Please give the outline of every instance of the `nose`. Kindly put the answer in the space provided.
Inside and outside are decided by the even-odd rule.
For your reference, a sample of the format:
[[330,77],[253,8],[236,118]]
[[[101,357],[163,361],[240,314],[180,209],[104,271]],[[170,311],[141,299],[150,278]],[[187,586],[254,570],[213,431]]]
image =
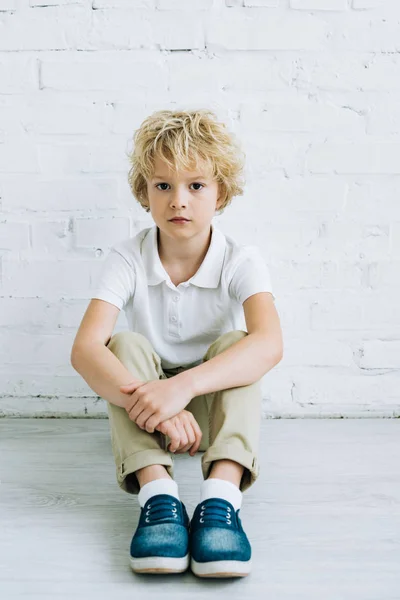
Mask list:
[[187,199],[185,191],[177,188],[176,190],[171,193],[170,205],[175,208],[180,207],[186,207],[187,205]]

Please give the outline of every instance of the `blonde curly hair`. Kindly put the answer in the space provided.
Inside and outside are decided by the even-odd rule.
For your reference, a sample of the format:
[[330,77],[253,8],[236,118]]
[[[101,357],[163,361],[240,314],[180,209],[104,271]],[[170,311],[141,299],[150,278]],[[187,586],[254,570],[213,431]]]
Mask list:
[[219,209],[220,213],[228,206],[234,196],[243,195],[243,174],[245,155],[232,133],[228,132],[226,125],[218,120],[214,112],[206,109],[182,111],[162,110],[155,112],[145,119],[133,135],[134,149],[128,156],[131,166],[128,175],[128,180],[132,193],[146,212],[150,212],[147,189],[147,179],[151,178],[154,172],[154,162],[156,157],[163,159],[175,172],[205,165],[211,170],[213,177],[220,185],[221,195]]

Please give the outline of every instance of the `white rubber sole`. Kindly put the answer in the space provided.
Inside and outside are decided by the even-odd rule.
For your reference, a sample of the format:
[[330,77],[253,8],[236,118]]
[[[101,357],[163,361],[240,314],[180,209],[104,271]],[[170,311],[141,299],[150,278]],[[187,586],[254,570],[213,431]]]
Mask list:
[[143,573],[165,574],[166,573],[181,573],[188,569],[190,560],[190,556],[188,553],[186,556],[177,558],[173,557],[167,557],[155,556],[136,558],[130,557],[130,563],[131,567],[134,572]]
[[246,562],[242,561],[216,561],[203,563],[197,562],[192,557],[190,565],[192,572],[199,577],[243,577],[248,575],[251,571],[251,560]]

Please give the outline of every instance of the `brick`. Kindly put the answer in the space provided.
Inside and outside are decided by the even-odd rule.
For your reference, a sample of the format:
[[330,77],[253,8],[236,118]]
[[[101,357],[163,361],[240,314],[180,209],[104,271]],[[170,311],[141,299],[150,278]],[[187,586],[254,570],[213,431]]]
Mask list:
[[76,218],[74,221],[74,239],[76,248],[84,248],[101,249],[104,253],[115,243],[130,236],[130,222],[129,218],[123,217],[115,217],[111,217],[83,218]]
[[8,252],[16,253],[19,251],[26,251],[30,249],[29,228],[29,223],[12,221],[8,219],[4,221],[0,221],[0,251],[4,250]]
[[348,9],[348,0],[290,0],[290,8],[300,10],[311,10],[334,11],[343,11]]
[[87,39],[82,39],[79,48],[83,50],[91,49],[96,50],[139,49],[152,47],[154,43],[152,30],[149,19],[149,13],[140,9],[132,10],[121,10],[116,11],[112,10],[98,10],[93,12],[92,17],[92,25]]
[[[317,331],[358,331],[366,335],[369,331],[371,335],[383,334],[400,335],[400,324],[398,318],[398,307],[400,299],[400,292],[389,294],[382,290],[368,290],[362,291],[358,289],[351,290],[347,289],[328,289],[315,291],[311,307],[311,329]],[[382,305],[386,308],[381,310]]]
[[20,118],[26,131],[30,131],[40,134],[45,134],[54,136],[59,135],[81,135],[88,134],[99,135],[108,131],[110,127],[109,121],[112,117],[113,108],[111,104],[104,102],[70,102],[58,99],[46,99],[40,98],[36,101],[31,101],[28,106],[21,110],[21,114]]
[[[132,95],[137,102],[140,98],[145,99],[147,94],[165,89],[167,82],[167,74],[159,59],[152,54],[140,53],[132,57],[129,53],[119,52],[105,52],[99,51],[94,53],[84,52],[78,57],[67,56],[56,60],[44,59],[41,63],[41,79],[43,89],[49,88],[54,90],[73,91],[123,91],[128,97]],[[135,86],[131,85],[133,81],[137,82]]]
[[[326,177],[319,178],[309,177],[301,177],[290,179],[280,179],[276,181],[267,176],[247,180],[245,195],[247,200],[240,204],[247,206],[250,202],[251,212],[261,215],[266,209],[263,190],[268,189],[268,197],[273,198],[279,198],[279,202],[273,202],[273,222],[299,223],[299,219],[306,218],[309,223],[308,217],[320,219],[329,218],[329,213],[333,215],[344,210],[348,186],[345,182]],[[235,203],[229,208],[233,210],[241,201]]]
[[351,367],[353,363],[353,354],[351,348],[348,344],[337,341],[334,339],[323,341],[319,339],[314,340],[309,337],[306,341],[303,336],[298,339],[288,339],[286,345],[286,349],[284,358],[282,362],[282,367]]
[[366,9],[380,7],[384,6],[387,1],[389,0],[352,0],[352,8],[357,9]]
[[155,4],[155,0],[92,0],[92,6],[93,10],[99,9],[112,8],[145,8],[150,9],[154,8]]
[[367,133],[374,135],[391,135],[400,133],[400,93],[394,93],[387,97],[380,97],[376,98],[371,106],[367,116]]
[[46,143],[42,142],[38,143],[37,148],[42,172],[49,177],[61,177],[65,174],[99,173],[102,174],[122,172],[126,173],[129,168],[129,162],[126,154],[127,148],[127,143],[126,138],[119,140],[117,136],[113,136],[113,138],[106,141],[99,142],[98,140],[89,138],[84,142],[62,143],[57,141],[51,142],[51,140]]
[[330,30],[329,42],[327,45],[327,50],[341,51],[362,52],[375,52],[380,53],[391,52],[395,53],[398,52],[399,46],[400,28],[399,9],[393,13],[376,13],[353,11],[349,12],[344,19],[336,19],[328,18],[337,16],[327,14],[326,17],[330,25]]
[[50,300],[62,296],[78,298],[86,297],[90,291],[90,285],[92,273],[97,267],[96,260],[74,259],[57,260],[47,259],[21,259],[3,256],[3,276],[1,290],[2,295],[12,295],[17,297],[36,296],[41,297],[46,295]]
[[191,12],[179,10],[174,11],[156,11],[151,18],[151,23],[154,43],[162,50],[201,50],[205,48],[204,19],[203,12],[199,12],[195,20]]
[[12,51],[41,50],[65,50],[80,47],[80,41],[86,40],[90,27],[89,14],[83,6],[74,5],[60,7],[52,6],[45,9],[39,8],[21,13],[5,13],[1,18],[4,24],[0,41],[0,50]]
[[361,342],[356,355],[358,366],[363,369],[398,369],[400,366],[400,340],[370,340]]
[[17,0],[2,0],[0,6],[0,13],[10,11],[16,11],[18,7],[17,4]]
[[392,259],[384,260],[372,262],[369,277],[369,287],[374,290],[385,291],[389,294],[390,293],[398,291],[400,288],[400,261]]
[[293,83],[302,88],[312,87],[319,90],[351,91],[358,90],[362,92],[373,91],[379,92],[400,90],[400,55],[383,54],[379,53],[373,56],[363,53],[345,53],[345,59],[333,51],[323,53],[317,56],[305,55],[298,57],[293,60],[295,71],[293,78]]
[[324,48],[327,30],[324,22],[314,16],[301,13],[287,13],[283,15],[279,13],[266,13],[262,10],[253,9],[250,13],[245,9],[233,8],[226,12],[224,19],[215,19],[211,21],[206,36],[207,48],[231,50],[320,50]]
[[244,127],[251,128],[259,133],[272,131],[314,133],[332,132],[338,134],[361,134],[365,132],[365,117],[353,111],[349,111],[342,107],[334,106],[330,103],[319,100],[298,97],[294,99],[287,98],[283,92],[277,101],[257,103],[254,106],[248,103],[241,108],[241,122]]
[[67,258],[68,253],[71,248],[72,235],[69,229],[69,218],[62,219],[44,220],[37,218],[32,224],[32,244],[33,254],[36,258],[41,256],[50,255],[52,258],[56,256]]
[[113,110],[110,128],[113,133],[122,134],[131,136],[135,130],[139,128],[144,119],[150,114],[165,107],[165,103],[159,102],[158,104],[146,103],[138,103],[133,100],[131,101],[113,103]]
[[20,136],[19,138],[13,137],[12,141],[0,144],[0,173],[36,173],[39,169],[37,151],[36,147],[25,137]]
[[397,376],[389,373],[381,374],[377,377],[368,377],[364,374],[350,373],[343,373],[342,369],[338,367],[334,369],[320,369],[317,376],[311,376],[310,370],[296,376],[292,386],[293,406],[298,406],[298,414],[303,414],[311,411],[321,417],[326,415],[354,417],[367,416],[392,416],[398,405]]
[[63,176],[59,179],[50,174],[51,179],[46,180],[42,177],[38,179],[28,178],[3,181],[2,190],[3,209],[10,211],[19,210],[31,210],[34,206],[36,211],[65,211],[69,212],[75,210],[96,209],[101,210],[115,207],[117,202],[118,186],[116,179],[104,177],[98,179],[91,177],[87,179],[83,177],[67,179]]
[[85,2],[85,0],[29,0],[29,5],[34,8],[37,7],[62,6],[71,5],[83,5]]
[[280,0],[244,0],[244,6],[247,7],[262,7],[271,8],[278,7],[280,3]]
[[400,259],[400,222],[396,222],[391,224],[391,253],[394,258]]
[[[291,336],[300,336],[310,331],[311,304],[314,297],[313,292],[306,290],[302,290],[298,289],[293,292],[285,293],[283,292],[279,294],[279,298],[275,299],[278,307],[282,330],[290,331]],[[296,307],[296,311],[293,311],[294,304]]]
[[397,201],[400,196],[400,183],[397,179],[382,178],[378,181],[358,181],[350,183],[346,200],[345,209],[343,215],[348,221],[356,221],[360,223],[380,225],[390,224],[393,221],[400,221],[400,203]]
[[26,56],[18,54],[6,53],[0,55],[0,94],[24,94],[30,91],[34,91],[38,89],[39,82],[38,75],[38,60],[31,56]]
[[310,172],[315,173],[331,173],[333,172],[347,174],[400,174],[400,161],[397,159],[400,151],[400,144],[395,142],[367,142],[351,142],[316,144],[312,146],[308,154],[307,161],[307,167]]
[[31,332],[26,334],[19,332],[8,332],[2,331],[0,334],[0,360],[3,365],[10,365],[27,364],[31,365],[31,369],[35,369],[35,366],[40,365],[45,366],[49,369],[69,363],[70,349],[73,343],[73,332],[65,332],[62,336],[58,334],[51,335],[49,334],[44,335],[40,332]]
[[190,11],[199,10],[208,10],[213,8],[213,0],[192,0],[188,3],[187,0],[156,0],[156,8],[159,10],[186,10]]

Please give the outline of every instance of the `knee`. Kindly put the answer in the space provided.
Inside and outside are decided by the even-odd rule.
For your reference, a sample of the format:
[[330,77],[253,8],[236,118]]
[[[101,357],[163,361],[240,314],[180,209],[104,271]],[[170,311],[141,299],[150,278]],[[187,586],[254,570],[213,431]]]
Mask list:
[[205,358],[210,354],[216,354],[221,353],[241,339],[247,336],[249,334],[245,331],[241,330],[233,330],[222,335],[213,342],[209,348]]
[[117,353],[122,348],[127,347],[142,347],[148,350],[150,345],[146,337],[141,334],[137,332],[127,331],[122,331],[113,335],[107,345],[107,346],[113,353]]

